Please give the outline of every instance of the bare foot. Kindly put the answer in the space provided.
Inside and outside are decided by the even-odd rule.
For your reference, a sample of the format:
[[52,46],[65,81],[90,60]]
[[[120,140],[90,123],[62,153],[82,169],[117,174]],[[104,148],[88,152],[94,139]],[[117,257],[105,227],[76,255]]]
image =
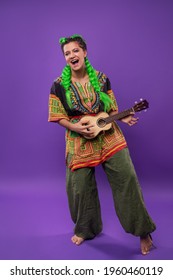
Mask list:
[[153,244],[152,240],[148,234],[146,237],[140,237],[141,252],[144,256],[145,255],[149,253],[151,248]]
[[76,235],[74,235],[71,239],[71,240],[74,244],[79,245],[84,242],[84,239],[80,237],[79,237]]

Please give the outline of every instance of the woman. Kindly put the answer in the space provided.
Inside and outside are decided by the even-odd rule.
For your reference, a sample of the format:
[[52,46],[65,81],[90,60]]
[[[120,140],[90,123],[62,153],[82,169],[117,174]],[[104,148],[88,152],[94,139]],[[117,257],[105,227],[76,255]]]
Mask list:
[[[62,75],[55,80],[51,89],[49,101],[49,121],[56,122],[66,128],[66,159],[67,171],[66,175],[69,206],[72,219],[75,224],[74,235],[71,240],[74,244],[79,245],[87,239],[92,239],[102,231],[102,224],[99,201],[96,182],[94,174],[94,167],[101,163],[105,171],[112,189],[115,209],[121,224],[126,232],[140,237],[141,251],[143,255],[148,254],[152,246],[152,241],[151,234],[156,228],[145,207],[141,191],[135,171],[128,150],[126,141],[118,125],[114,122],[109,130],[101,132],[94,138],[94,127],[90,122],[81,118],[86,115],[93,116],[100,112],[105,111],[111,115],[116,114],[118,110],[117,104],[108,77],[101,72],[95,70],[91,65],[87,57],[87,48],[85,40],[81,36],[76,34],[70,37],[60,39],[61,48],[67,64],[63,70]],[[120,120],[131,126],[137,123],[138,119],[131,115]]]

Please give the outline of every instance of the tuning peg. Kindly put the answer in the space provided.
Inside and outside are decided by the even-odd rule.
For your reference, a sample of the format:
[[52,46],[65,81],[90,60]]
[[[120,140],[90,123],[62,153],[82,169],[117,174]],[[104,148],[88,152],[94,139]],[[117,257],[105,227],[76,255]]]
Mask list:
[[143,101],[143,98],[140,98],[140,101]]
[[139,102],[136,101],[133,103],[137,104]]
[[144,112],[147,112],[147,109],[145,109]]

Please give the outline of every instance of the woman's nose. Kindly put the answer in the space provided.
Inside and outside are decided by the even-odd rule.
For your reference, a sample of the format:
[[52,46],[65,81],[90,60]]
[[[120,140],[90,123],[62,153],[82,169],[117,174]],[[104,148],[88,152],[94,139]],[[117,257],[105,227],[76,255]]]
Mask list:
[[70,58],[74,58],[75,56],[75,55],[72,51],[70,54]]

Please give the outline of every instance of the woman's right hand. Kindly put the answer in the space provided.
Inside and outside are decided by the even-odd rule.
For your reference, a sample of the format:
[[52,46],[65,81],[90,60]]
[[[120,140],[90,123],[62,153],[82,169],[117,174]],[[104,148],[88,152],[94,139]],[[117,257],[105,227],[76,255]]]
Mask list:
[[92,127],[93,129],[94,125],[91,124],[90,125],[88,121],[84,120],[81,119],[79,122],[71,124],[71,130],[76,132],[84,136],[84,137],[87,136],[92,137],[93,135]]

